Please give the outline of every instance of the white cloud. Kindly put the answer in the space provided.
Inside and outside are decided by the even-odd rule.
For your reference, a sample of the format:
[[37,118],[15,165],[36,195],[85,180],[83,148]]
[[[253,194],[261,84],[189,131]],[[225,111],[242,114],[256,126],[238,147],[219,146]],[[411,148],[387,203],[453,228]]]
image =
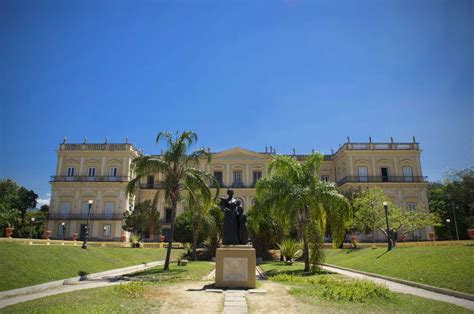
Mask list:
[[46,194],[46,198],[39,198],[35,201],[37,201],[37,208],[39,208],[43,205],[49,205],[50,203],[50,194]]

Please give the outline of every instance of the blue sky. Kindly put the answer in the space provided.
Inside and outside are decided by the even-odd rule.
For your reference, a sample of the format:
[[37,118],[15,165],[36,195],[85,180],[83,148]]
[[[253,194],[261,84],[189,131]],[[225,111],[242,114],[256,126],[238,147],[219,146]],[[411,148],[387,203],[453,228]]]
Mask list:
[[308,153],[313,148],[327,154],[349,137],[354,141],[366,141],[370,135],[374,141],[389,141],[390,135],[397,141],[411,141],[413,134],[421,144],[423,173],[433,180],[440,180],[445,170],[474,166],[474,77],[474,1],[468,1],[204,1],[48,1],[2,0],[0,6],[0,177],[11,177],[46,198],[50,190],[49,176],[54,174],[56,159],[55,150],[65,135],[72,142],[82,142],[85,135],[89,142],[103,142],[107,135],[110,142],[122,142],[126,136],[147,153],[160,152],[153,141],[158,131],[191,129],[199,134],[199,145],[209,146],[216,151],[236,146],[262,151],[266,145],[272,145],[281,153]]

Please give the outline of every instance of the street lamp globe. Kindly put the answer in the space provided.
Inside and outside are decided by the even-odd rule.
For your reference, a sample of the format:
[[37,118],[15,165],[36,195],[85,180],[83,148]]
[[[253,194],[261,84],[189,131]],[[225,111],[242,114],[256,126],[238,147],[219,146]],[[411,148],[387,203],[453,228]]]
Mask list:
[[446,222],[449,223],[450,223],[451,220],[450,219],[446,219]]
[[93,204],[93,200],[88,200],[88,204],[92,205]]

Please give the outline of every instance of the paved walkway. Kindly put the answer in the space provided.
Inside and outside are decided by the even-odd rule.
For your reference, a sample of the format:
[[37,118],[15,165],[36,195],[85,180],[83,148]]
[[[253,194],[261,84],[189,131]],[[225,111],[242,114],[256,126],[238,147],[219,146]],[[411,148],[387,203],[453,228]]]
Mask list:
[[238,314],[236,313],[242,314],[246,314],[248,310],[247,308],[247,304],[245,296],[247,292],[244,290],[227,290],[226,292],[225,290],[224,301],[224,314]]
[[474,312],[474,301],[463,299],[434,292],[419,288],[414,287],[404,284],[398,283],[388,280],[365,275],[357,273],[328,266],[322,266],[323,269],[331,272],[341,274],[352,278],[359,279],[364,279],[372,281],[379,284],[386,285],[391,291],[399,293],[409,294],[438,301],[446,302],[460,306],[468,309]]
[[128,274],[154,267],[163,265],[165,261],[159,261],[107,271],[88,275],[89,280],[83,281],[79,281],[78,277],[71,278],[33,286],[7,291],[0,293],[0,309],[10,305],[63,293],[101,287],[116,285],[126,281],[120,280],[122,275]]
[[49,290],[45,290],[30,294],[15,296],[0,300],[0,309],[5,307],[19,303],[33,300],[62,293],[70,292],[100,287],[115,285],[122,283],[123,281],[115,280],[117,281],[112,281],[104,280],[106,281],[101,281],[85,282],[80,284],[70,285],[65,285],[56,287]]

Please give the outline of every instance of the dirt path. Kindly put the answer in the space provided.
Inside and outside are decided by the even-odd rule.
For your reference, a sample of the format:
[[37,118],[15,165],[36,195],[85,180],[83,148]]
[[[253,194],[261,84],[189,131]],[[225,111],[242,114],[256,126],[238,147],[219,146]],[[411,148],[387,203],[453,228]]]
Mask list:
[[246,295],[249,313],[292,313],[315,313],[317,310],[314,305],[309,305],[304,303],[300,300],[296,300],[295,298],[288,294],[288,287],[280,284],[269,281],[260,281],[261,286],[259,288],[267,290],[267,294],[251,294],[249,293]]
[[205,292],[204,287],[207,284],[212,284],[213,282],[198,281],[200,282],[190,282],[174,284],[163,288],[156,292],[160,295],[156,295],[163,301],[159,311],[161,313],[223,313],[224,293],[219,293]]

